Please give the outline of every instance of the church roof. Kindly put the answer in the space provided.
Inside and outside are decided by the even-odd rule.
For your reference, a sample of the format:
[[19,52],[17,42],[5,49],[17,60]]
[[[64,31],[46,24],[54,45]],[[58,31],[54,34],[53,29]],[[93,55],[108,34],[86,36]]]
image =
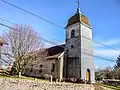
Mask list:
[[56,54],[51,56],[47,56],[46,59],[48,60],[52,59],[56,59],[63,53],[58,53]]
[[84,15],[78,11],[68,20],[68,23],[66,27],[76,23],[79,22],[85,23],[86,24],[90,26],[90,24],[88,18]]
[[58,57],[64,52],[65,44],[61,45],[59,45],[48,48],[43,48],[33,52],[29,53],[30,54],[27,56],[32,56],[34,58],[35,56],[36,59],[31,61],[31,60],[28,62],[26,67],[30,68],[29,67],[29,65],[34,65],[34,68],[38,68],[41,63],[41,61],[54,60],[52,59],[57,60],[58,60]]
[[61,45],[59,45],[48,48],[45,48],[32,52],[31,55],[34,56],[39,60],[45,60],[54,59],[59,57],[59,54],[60,56],[63,51],[64,53],[65,44]]
[[50,56],[58,54],[63,52],[65,47],[65,44],[61,45],[59,45],[51,47],[47,49],[48,53],[48,56]]

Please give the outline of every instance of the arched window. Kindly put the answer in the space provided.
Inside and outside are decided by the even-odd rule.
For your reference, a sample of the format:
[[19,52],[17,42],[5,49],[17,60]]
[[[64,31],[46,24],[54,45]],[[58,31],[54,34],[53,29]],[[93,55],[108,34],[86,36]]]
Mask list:
[[44,67],[42,66],[44,65],[40,64],[40,68]]
[[74,38],[75,36],[75,30],[72,30],[71,33],[71,38]]
[[42,73],[42,69],[40,69],[39,72]]
[[53,63],[52,62],[52,67],[51,72],[54,72],[55,68],[55,64]]

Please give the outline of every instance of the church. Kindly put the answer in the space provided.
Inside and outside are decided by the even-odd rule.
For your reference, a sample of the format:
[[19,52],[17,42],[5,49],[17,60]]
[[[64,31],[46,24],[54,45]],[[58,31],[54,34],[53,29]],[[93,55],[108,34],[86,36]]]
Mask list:
[[[88,19],[85,15],[81,13],[79,8],[77,8],[77,10],[73,16],[69,18],[68,22],[65,28],[66,30],[66,35],[65,44],[61,45],[54,46],[49,48],[44,48],[37,51],[33,52],[33,56],[37,57],[36,60],[32,61],[33,62],[28,62],[27,66],[26,66],[24,74],[28,76],[40,77],[44,77],[45,74],[52,75],[54,79],[58,79],[60,81],[65,80],[63,79],[73,78],[77,80],[81,80],[86,81],[93,83],[95,82],[95,72],[93,56],[92,36],[92,28]],[[6,42],[2,40],[4,39],[0,39],[0,52],[2,45]]]
[[45,74],[52,75],[54,79],[58,79],[60,81],[64,79],[65,78],[73,78],[81,80],[90,81],[88,82],[94,83],[95,81],[95,73],[93,55],[92,36],[92,28],[89,21],[87,17],[81,13],[79,8],[77,8],[77,10],[75,14],[69,19],[67,24],[65,28],[66,30],[66,37],[65,44],[61,45],[54,46],[49,48],[41,49],[35,52],[36,58],[37,56],[37,61],[30,63],[28,63],[28,67],[26,67],[25,71],[25,75],[33,76],[38,77],[43,77]]

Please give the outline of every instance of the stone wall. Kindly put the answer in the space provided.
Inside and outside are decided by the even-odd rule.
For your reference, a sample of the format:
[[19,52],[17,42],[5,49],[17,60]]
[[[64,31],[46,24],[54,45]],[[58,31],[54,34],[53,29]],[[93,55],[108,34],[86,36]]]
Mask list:
[[82,34],[81,39],[81,78],[87,80],[86,75],[87,70],[90,70],[90,81],[94,83],[95,81],[95,74],[94,76],[95,70],[94,66],[93,53],[93,48],[92,44],[93,46],[92,35],[92,29],[91,28],[86,26],[83,24],[81,24],[81,36]]
[[[93,45],[92,38],[92,31],[91,27],[83,23],[79,22],[77,23],[76,23],[67,27],[66,28],[66,52],[65,50],[66,55],[66,59],[65,64],[67,69],[66,70],[67,74],[66,72],[66,77],[70,78],[74,77],[72,78],[77,78],[77,79],[79,78],[83,80],[87,80],[86,75],[87,75],[86,73],[88,69],[90,72],[90,80],[88,81],[95,82],[95,74],[94,76],[95,71],[93,58],[93,48],[92,43]],[[74,30],[75,32],[75,36],[73,37],[71,37],[72,34],[70,33]]]
[[[53,59],[41,61],[40,60],[38,64],[37,62],[38,66],[36,64],[36,68],[33,64],[32,68],[31,66],[26,68],[25,71],[25,73],[24,74],[28,76],[39,77],[44,77],[45,74],[52,75],[54,79],[57,79],[62,80],[63,78],[63,65],[64,53],[61,54],[63,55],[59,55],[61,56],[57,58],[59,59]],[[52,64],[56,65],[54,67],[54,71],[52,71],[52,67],[53,69]],[[42,67],[39,66],[42,65]]]
[[[55,63],[55,60],[54,59],[53,60],[44,60],[44,61],[39,61],[39,63],[36,63],[35,65],[28,67],[25,69],[25,75],[28,75],[28,76],[33,76],[33,77],[44,77],[44,74],[49,74],[50,75],[52,75],[55,78],[57,76],[55,75],[55,71],[53,72],[51,71],[52,70],[52,63]],[[38,64],[36,65],[36,64]],[[37,66],[37,65],[39,65]]]

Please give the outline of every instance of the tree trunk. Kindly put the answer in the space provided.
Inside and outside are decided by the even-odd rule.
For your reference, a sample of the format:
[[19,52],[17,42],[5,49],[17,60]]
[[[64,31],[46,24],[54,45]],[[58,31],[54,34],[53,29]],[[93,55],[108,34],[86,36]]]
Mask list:
[[21,72],[19,72],[19,76],[17,77],[21,77]]

